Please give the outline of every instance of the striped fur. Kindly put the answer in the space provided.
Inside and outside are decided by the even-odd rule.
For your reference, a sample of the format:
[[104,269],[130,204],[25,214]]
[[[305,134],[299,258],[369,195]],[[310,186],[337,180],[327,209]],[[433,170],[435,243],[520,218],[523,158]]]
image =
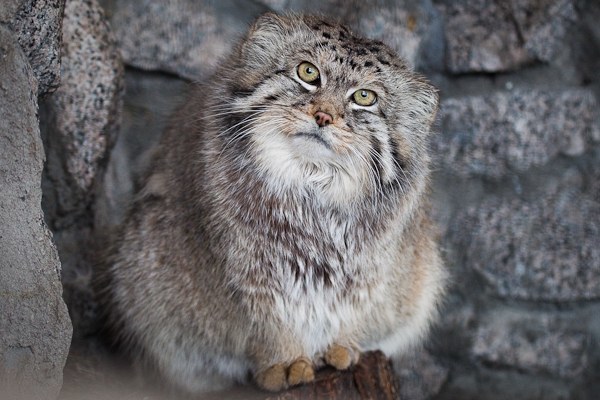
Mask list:
[[[401,352],[424,337],[443,291],[445,277],[426,212],[429,165],[427,138],[437,107],[437,91],[413,72],[384,44],[354,36],[348,29],[316,17],[266,15],[260,18],[211,80],[197,87],[173,119],[117,243],[108,272],[111,283],[106,289],[112,320],[125,343],[135,344],[135,358],[156,368],[170,384],[192,393],[217,389],[265,372],[273,365],[288,366],[301,357],[321,366],[325,352],[334,344],[356,351],[379,348],[391,354]],[[320,84],[311,86],[299,79],[295,68],[305,60],[315,65],[321,73]],[[349,98],[356,89],[371,89],[379,95],[375,105],[361,108]],[[331,114],[334,123],[320,128],[313,117],[317,110]]]

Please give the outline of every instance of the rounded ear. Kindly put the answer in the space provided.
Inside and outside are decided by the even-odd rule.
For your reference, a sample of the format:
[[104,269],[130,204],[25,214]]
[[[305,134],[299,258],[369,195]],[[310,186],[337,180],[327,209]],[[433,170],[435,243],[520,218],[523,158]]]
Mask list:
[[416,100],[415,105],[415,114],[426,124],[428,129],[430,128],[434,121],[439,108],[439,95],[438,90],[423,78],[418,76],[414,83],[415,85],[415,91],[414,100]]
[[242,44],[241,51],[241,56],[248,62],[259,61],[275,57],[280,53],[280,48],[284,45],[282,38],[286,31],[289,25],[285,18],[272,12],[267,12],[259,17],[252,25]]

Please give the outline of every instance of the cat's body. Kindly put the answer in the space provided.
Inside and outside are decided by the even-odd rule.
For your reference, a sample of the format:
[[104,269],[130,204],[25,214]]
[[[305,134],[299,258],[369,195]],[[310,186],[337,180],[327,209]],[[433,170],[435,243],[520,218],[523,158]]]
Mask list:
[[192,393],[215,389],[246,378],[249,372],[261,387],[274,390],[313,379],[313,368],[326,363],[344,369],[357,360],[359,351],[380,348],[389,354],[401,352],[425,334],[442,292],[445,277],[425,211],[428,170],[427,137],[437,106],[436,91],[406,68],[383,44],[353,37],[347,29],[313,17],[279,17],[271,14],[261,17],[210,84],[197,88],[178,114],[162,142],[157,157],[134,204],[109,268],[110,286],[106,288],[113,320],[123,339],[137,345],[139,359],[151,364],[171,383]]

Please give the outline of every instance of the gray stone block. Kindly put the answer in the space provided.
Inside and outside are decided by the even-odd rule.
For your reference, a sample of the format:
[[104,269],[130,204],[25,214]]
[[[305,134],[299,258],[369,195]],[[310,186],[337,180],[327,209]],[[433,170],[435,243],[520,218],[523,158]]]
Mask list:
[[217,2],[205,0],[174,0],[166,2],[151,0],[130,1],[116,0],[113,5],[114,11],[112,22],[124,60],[128,65],[147,70],[159,70],[173,73],[188,79],[202,79],[211,73],[219,60],[226,54],[234,43],[236,38],[246,31],[252,19],[268,9],[260,4],[241,0],[225,0]]
[[477,175],[498,178],[512,171],[521,172],[535,166],[543,165],[559,154],[578,155],[589,149],[591,144],[600,140],[600,124],[598,103],[591,91],[586,89],[567,89],[563,91],[546,91],[536,90],[528,91],[500,92],[485,96],[473,96],[447,99],[443,101],[440,113],[442,133],[435,137],[432,143],[440,161],[440,167],[463,176]]
[[558,315],[540,313],[535,315],[523,314],[506,310],[495,310],[487,316],[475,335],[472,351],[473,356],[478,360],[490,366],[504,368],[508,367],[535,374],[537,373],[548,374],[563,378],[574,378],[580,376],[588,365],[588,338],[585,333],[570,326],[570,321],[561,319]]
[[123,88],[123,67],[114,39],[102,10],[96,0],[69,0],[66,5],[63,24],[62,79],[60,87],[46,102],[42,116],[45,144],[48,154],[48,160],[43,182],[46,219],[53,230],[63,267],[62,279],[65,291],[64,296],[70,310],[76,338],[93,331],[97,312],[91,288],[91,279],[95,255],[93,226],[94,220],[93,205],[102,182],[109,153],[116,140],[121,117]]
[[70,320],[62,296],[62,288],[60,282],[60,263],[51,235],[44,222],[41,207],[41,179],[44,157],[37,116],[37,80],[31,67],[12,32],[0,26],[0,111],[0,335],[0,397],[14,399],[55,399],[62,385],[62,372],[70,344],[72,330]]
[[506,200],[494,199],[486,201],[479,206],[470,208],[457,218],[451,231],[453,236],[458,238],[459,247],[464,249],[465,268],[472,268],[480,274],[491,288],[501,297],[534,301],[570,301],[600,298],[600,203],[587,193],[566,185],[559,185],[535,200],[523,200],[516,198]]
[[62,17],[65,0],[4,0],[0,6],[0,23],[5,24],[16,33],[16,37],[28,58],[38,80],[38,95],[45,94],[53,91],[58,87],[60,80],[60,54]]
[[551,62],[561,52],[565,51],[564,39],[568,29],[577,19],[573,0],[512,0],[508,1],[494,0],[482,0],[452,1],[440,1],[440,10],[444,16],[447,47],[446,62],[448,70],[454,73],[477,72],[498,72],[516,69],[536,61]]
[[394,359],[393,362],[394,369],[401,383],[400,388],[400,399],[423,400],[431,398],[439,393],[443,385],[446,381],[448,377],[449,369],[438,362],[428,351],[422,349],[399,359]]
[[101,173],[109,151],[115,141],[119,126],[122,106],[123,78],[123,67],[114,39],[101,9],[96,0],[69,0],[66,6],[63,24],[62,75],[61,86],[45,104],[43,128],[48,155],[45,188],[45,211],[53,229],[61,229],[70,225],[87,213],[94,196],[94,185]]

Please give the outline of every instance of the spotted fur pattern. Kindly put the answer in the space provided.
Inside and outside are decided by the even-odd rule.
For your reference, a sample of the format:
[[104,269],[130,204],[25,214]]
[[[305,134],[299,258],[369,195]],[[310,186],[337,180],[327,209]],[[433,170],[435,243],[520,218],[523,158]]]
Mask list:
[[[437,108],[437,92],[381,42],[358,38],[346,28],[316,17],[263,15],[212,79],[198,86],[175,117],[133,206],[109,268],[110,285],[105,287],[113,321],[125,343],[131,343],[136,358],[155,367],[171,384],[193,393],[216,389],[261,373],[276,365],[289,366],[295,359],[321,366],[328,358],[343,366],[353,358],[339,349],[356,351],[380,348],[389,354],[400,353],[424,337],[442,293],[445,278],[426,212],[428,170],[427,136]],[[320,82],[310,85],[298,78],[297,66],[305,60],[320,70]],[[379,96],[373,106],[359,106],[350,99],[356,89],[371,89]],[[321,128],[314,120],[317,110],[331,115],[332,123]],[[333,345],[339,356],[323,356]]]

